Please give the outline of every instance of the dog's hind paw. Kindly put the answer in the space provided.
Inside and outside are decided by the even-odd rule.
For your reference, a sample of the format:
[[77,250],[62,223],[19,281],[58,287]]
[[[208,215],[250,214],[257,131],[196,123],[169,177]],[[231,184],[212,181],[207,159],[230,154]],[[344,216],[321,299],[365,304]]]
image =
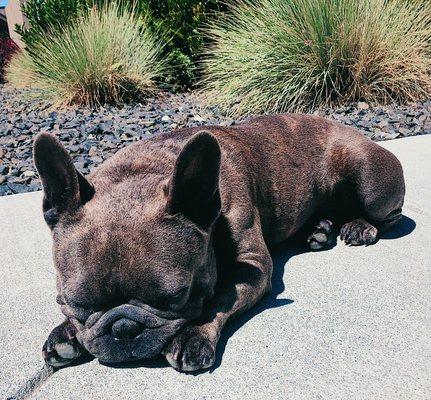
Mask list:
[[328,220],[321,220],[317,226],[314,232],[309,236],[307,240],[309,247],[313,250],[320,250],[329,245],[333,242],[334,238],[334,232],[333,223]]
[[71,363],[83,354],[84,351],[82,347],[78,342],[76,338],[76,328],[67,320],[55,328],[53,330],[48,337],[43,346],[42,351],[43,356],[46,362],[53,367],[58,368],[65,366]]
[[378,232],[377,228],[376,228],[365,220],[363,219],[356,219],[343,225],[340,232],[340,239],[346,242],[346,244],[350,244],[355,246],[362,245],[369,245],[373,243],[377,240]]

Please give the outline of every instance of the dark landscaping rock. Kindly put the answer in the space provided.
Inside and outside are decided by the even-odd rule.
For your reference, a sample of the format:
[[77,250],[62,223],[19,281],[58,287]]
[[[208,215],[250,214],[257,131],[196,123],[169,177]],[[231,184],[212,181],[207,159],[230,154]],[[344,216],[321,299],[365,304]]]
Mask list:
[[8,182],[7,185],[10,190],[13,194],[23,193],[28,191],[28,186],[23,183],[14,183]]
[[[0,196],[31,191],[40,190],[41,186],[32,159],[32,144],[34,136],[40,132],[48,132],[58,136],[70,153],[77,169],[86,175],[119,149],[155,133],[190,126],[216,125],[232,126],[244,119],[235,120],[224,116],[218,107],[204,107],[197,97],[192,94],[161,95],[157,98],[150,99],[144,104],[140,103],[116,107],[106,106],[96,110],[81,108],[53,111],[49,103],[37,101],[25,91],[13,89],[0,85]],[[420,134],[431,134],[431,100],[402,106],[372,107],[367,103],[361,102],[333,109],[319,110],[313,113],[335,120],[345,125],[355,127],[373,140],[386,140]]]
[[431,133],[431,126],[430,122],[431,116],[431,101],[428,100],[423,102],[414,103],[407,105],[395,105],[372,107],[369,104],[360,102],[354,105],[332,109],[319,110],[319,114],[344,124],[352,126],[358,129],[373,140],[387,140],[421,134]]

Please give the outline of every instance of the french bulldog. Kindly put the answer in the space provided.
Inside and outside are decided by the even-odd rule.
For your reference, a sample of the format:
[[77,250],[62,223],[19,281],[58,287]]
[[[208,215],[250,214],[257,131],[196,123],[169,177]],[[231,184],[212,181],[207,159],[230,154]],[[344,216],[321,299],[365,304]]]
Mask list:
[[369,245],[376,241],[380,233],[395,224],[401,217],[405,188],[401,164],[393,154],[371,141],[355,130],[317,116],[296,114],[258,117],[232,127],[215,126],[180,129],[170,133],[155,135],[122,149],[86,177],[76,170],[66,150],[54,135],[42,133],[34,141],[34,160],[44,187],[43,213],[53,237],[53,255],[58,293],[57,299],[66,320],[52,331],[43,347],[43,357],[54,367],[65,366],[87,351],[102,362],[111,363],[149,358],[163,354],[171,366],[180,371],[194,371],[211,367],[214,363],[217,344],[222,330],[228,320],[253,306],[271,290],[272,260],[268,249],[306,228],[305,242],[315,251],[328,246],[339,231],[341,240],[351,245]]

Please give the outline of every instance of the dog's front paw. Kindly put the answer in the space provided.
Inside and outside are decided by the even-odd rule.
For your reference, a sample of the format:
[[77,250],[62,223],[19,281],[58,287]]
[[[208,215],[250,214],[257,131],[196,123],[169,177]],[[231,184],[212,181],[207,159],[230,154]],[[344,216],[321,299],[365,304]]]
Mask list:
[[48,364],[56,368],[59,368],[67,365],[71,363],[83,354],[85,350],[82,347],[78,342],[76,338],[76,328],[67,320],[52,330],[42,349],[42,353],[45,360]]
[[164,354],[169,364],[177,370],[187,372],[209,368],[214,364],[215,358],[216,341],[200,326],[188,326],[178,334],[164,352]]

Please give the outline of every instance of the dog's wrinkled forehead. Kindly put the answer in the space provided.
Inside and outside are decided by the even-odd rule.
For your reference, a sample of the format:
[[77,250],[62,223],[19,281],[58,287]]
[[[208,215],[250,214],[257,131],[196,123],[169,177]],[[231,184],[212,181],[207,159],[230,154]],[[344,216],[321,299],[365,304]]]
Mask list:
[[[79,218],[71,225],[55,228],[54,233],[54,257],[62,289],[66,297],[72,297],[77,304],[88,302],[89,297],[95,303],[109,300],[111,298],[147,297],[149,301],[157,294],[165,292],[169,295],[178,286],[190,284],[193,272],[201,264],[205,262],[207,239],[206,234],[178,216],[157,215],[150,218],[133,219],[115,212],[98,213],[98,217],[94,219],[92,211],[84,207]],[[93,203],[91,207],[97,207],[97,203]]]

